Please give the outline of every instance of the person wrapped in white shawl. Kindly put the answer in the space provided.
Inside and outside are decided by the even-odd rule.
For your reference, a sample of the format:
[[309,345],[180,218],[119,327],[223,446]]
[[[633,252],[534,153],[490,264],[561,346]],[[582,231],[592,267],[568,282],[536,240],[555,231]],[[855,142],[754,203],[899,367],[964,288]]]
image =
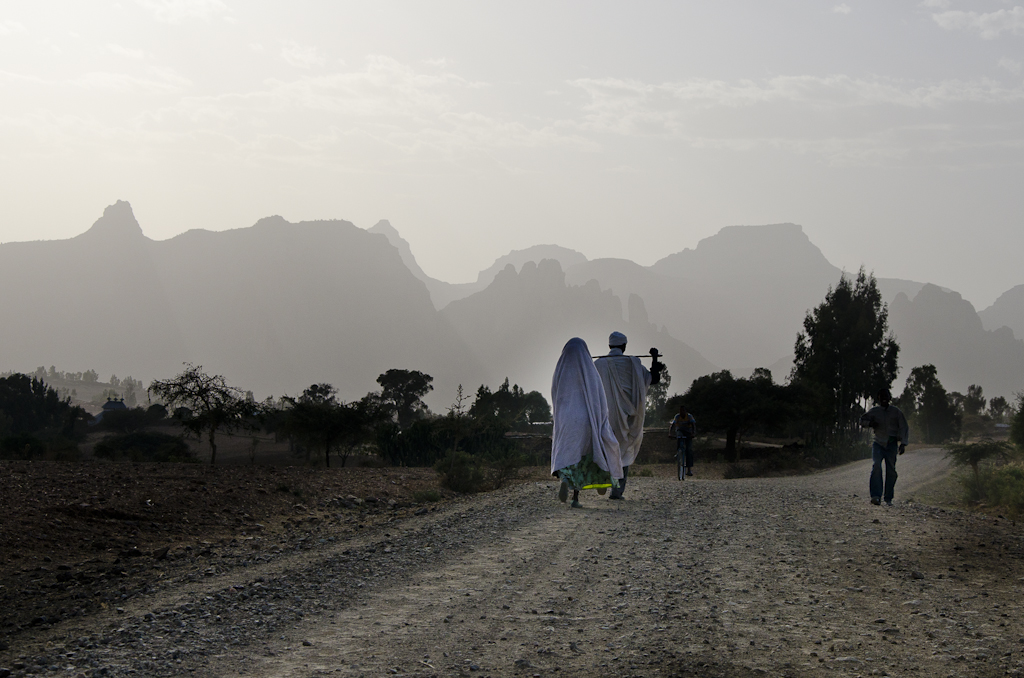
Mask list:
[[595,366],[602,380],[608,405],[610,426],[619,445],[624,478],[612,492],[610,499],[621,499],[628,476],[628,469],[634,462],[641,447],[646,409],[646,399],[649,386],[660,382],[660,374],[665,366],[657,360],[656,350],[652,349],[654,360],[650,371],[642,365],[637,357],[623,355],[627,342],[626,336],[619,332],[612,332],[609,338],[609,355],[598,359]]
[[608,487],[615,489],[623,474],[618,443],[609,424],[608,409],[604,386],[593,363],[586,343],[581,338],[573,338],[567,342],[557,363],[552,382],[553,426],[551,462],[551,474],[560,478],[559,500],[566,502],[570,487],[573,491],[572,507],[579,508],[579,491],[583,489],[597,489],[602,495]]

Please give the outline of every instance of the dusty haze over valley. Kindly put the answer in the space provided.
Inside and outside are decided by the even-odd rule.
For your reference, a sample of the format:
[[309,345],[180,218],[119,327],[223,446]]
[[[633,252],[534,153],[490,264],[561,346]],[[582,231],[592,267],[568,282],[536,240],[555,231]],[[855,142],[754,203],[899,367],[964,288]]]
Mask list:
[[632,351],[663,348],[677,391],[707,370],[768,368],[784,379],[802,317],[840,277],[864,267],[878,278],[903,348],[900,377],[917,364],[934,363],[951,390],[981,383],[989,395],[1009,395],[1022,387],[1024,204],[1024,7],[995,0],[945,0],[775,5],[739,0],[702,5],[671,3],[359,3],[255,4],[221,0],[144,0],[84,4],[62,0],[55,3],[8,2],[0,12],[0,78],[5,96],[0,122],[0,282],[3,286],[0,370],[91,369],[149,379],[171,375],[184,360],[195,361],[258,394],[294,393],[315,381],[335,381],[346,398],[365,393],[384,368],[420,369],[436,377],[431,406],[448,405],[457,387],[511,380],[546,393],[557,345],[579,334],[598,352],[611,328],[628,332]]
[[[511,252],[480,273],[475,283],[455,285],[429,277],[416,263],[415,254],[393,225],[384,220],[365,230],[341,219],[292,223],[279,216],[265,217],[250,227],[219,232],[191,230],[163,242],[147,238],[128,202],[117,201],[86,231],[68,240],[0,244],[0,287],[20,292],[0,297],[0,314],[23,320],[0,329],[0,370],[33,371],[38,365],[132,375],[146,382],[176,373],[184,361],[197,363],[261,397],[297,394],[311,383],[326,381],[337,386],[342,397],[353,400],[375,387],[375,377],[391,368],[422,370],[436,379],[429,403],[441,411],[453,400],[459,383],[470,393],[482,383],[494,388],[506,377],[528,390],[549,391],[552,368],[567,337],[583,336],[595,354],[603,352],[611,329],[627,333],[632,351],[645,352],[653,345],[665,353],[675,392],[683,392],[694,378],[724,368],[743,376],[757,367],[769,367],[780,382],[789,376],[794,341],[807,310],[817,305],[844,272],[828,261],[797,224],[733,226],[646,267],[625,259],[590,259],[571,249],[547,244]],[[890,324],[901,344],[901,380],[911,367],[931,362],[951,391],[979,383],[992,395],[1011,396],[1024,382],[1024,342],[1020,338],[1020,296],[1016,287],[980,313],[958,293],[926,282],[881,278],[878,285],[890,307]]]
[[218,231],[248,227],[267,215],[280,214],[293,222],[342,218],[366,229],[385,217],[402,232],[427,274],[450,283],[469,283],[498,257],[542,243],[557,243],[594,259],[623,258],[647,267],[735,224],[798,223],[831,264],[852,272],[864,263],[880,277],[925,281],[959,292],[981,310],[1022,281],[1018,253],[1024,249],[1024,161],[1024,6],[1004,0],[928,0],[920,2],[763,3],[744,0],[704,3],[522,2],[507,4],[397,0],[375,3],[245,3],[229,0],[143,0],[33,3],[17,0],[0,8],[0,81],[5,97],[0,122],[0,242],[72,238],[117,198],[130,200],[149,238],[164,241],[192,228]]
[[[279,677],[283,676],[801,678],[1024,676],[1024,0],[620,1],[339,0],[5,0],[0,3],[0,678]],[[624,332],[633,358],[589,362],[573,337],[605,356],[611,331]]]

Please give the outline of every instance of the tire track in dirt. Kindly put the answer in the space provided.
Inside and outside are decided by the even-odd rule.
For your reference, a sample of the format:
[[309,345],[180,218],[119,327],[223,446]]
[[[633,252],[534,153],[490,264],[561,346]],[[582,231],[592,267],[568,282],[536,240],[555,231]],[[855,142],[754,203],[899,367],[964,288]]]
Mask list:
[[[795,478],[727,481],[636,479],[620,504],[586,493],[583,510],[570,510],[554,501],[555,483],[538,483],[515,491],[530,508],[525,519],[509,531],[494,530],[488,542],[363,597],[325,624],[322,619],[301,629],[308,646],[293,641],[288,650],[246,666],[243,675],[305,676],[316,675],[620,675],[983,675],[1019,670],[1021,595],[1010,583],[1022,574],[1019,529],[1008,568],[982,568],[969,558],[975,570],[969,580],[948,572],[957,543],[990,532],[984,519],[903,503],[889,510],[866,504],[868,462],[816,475]],[[939,451],[922,451],[901,457],[897,499],[945,472]]]
[[444,505],[433,512],[370,528],[353,539],[319,541],[260,565],[169,588],[125,605],[125,613],[96,616],[89,631],[79,622],[58,627],[32,651],[44,660],[11,675],[66,674],[71,666],[88,675],[299,676],[567,676],[584,675],[651,676],[953,676],[1021,675],[1024,646],[1024,540],[1017,524],[902,501],[946,471],[940,450],[921,450],[900,457],[896,507],[873,507],[867,502],[868,461],[809,476],[739,480],[635,478],[621,503],[584,492],[582,511],[557,503],[555,482],[530,483]]

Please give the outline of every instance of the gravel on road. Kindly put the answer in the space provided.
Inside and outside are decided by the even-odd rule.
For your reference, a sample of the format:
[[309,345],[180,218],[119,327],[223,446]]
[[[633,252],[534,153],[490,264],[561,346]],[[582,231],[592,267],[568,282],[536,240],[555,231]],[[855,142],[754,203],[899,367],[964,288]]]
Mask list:
[[327,531],[260,560],[248,555],[247,564],[206,573],[128,600],[123,607],[52,625],[18,647],[0,650],[0,677],[33,675],[108,676],[577,676],[973,676],[1020,675],[1024,669],[1024,534],[1013,521],[906,502],[916,490],[948,471],[940,450],[917,450],[900,458],[896,506],[870,506],[866,490],[869,461],[808,476],[764,479],[716,480],[689,479],[631,478],[625,501],[613,502],[592,492],[582,493],[582,510],[558,503],[554,481],[529,482],[494,493],[449,501],[435,511],[414,513],[340,538]]

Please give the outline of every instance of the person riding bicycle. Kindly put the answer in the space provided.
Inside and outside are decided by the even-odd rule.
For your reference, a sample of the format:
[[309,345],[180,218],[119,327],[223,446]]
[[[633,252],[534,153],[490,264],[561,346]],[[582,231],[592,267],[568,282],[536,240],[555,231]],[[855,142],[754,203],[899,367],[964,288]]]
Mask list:
[[688,413],[684,405],[680,405],[679,412],[672,420],[669,431],[670,435],[674,434],[677,439],[677,456],[681,465],[686,467],[686,475],[692,476],[693,455],[692,440],[696,433],[696,423],[694,417]]

